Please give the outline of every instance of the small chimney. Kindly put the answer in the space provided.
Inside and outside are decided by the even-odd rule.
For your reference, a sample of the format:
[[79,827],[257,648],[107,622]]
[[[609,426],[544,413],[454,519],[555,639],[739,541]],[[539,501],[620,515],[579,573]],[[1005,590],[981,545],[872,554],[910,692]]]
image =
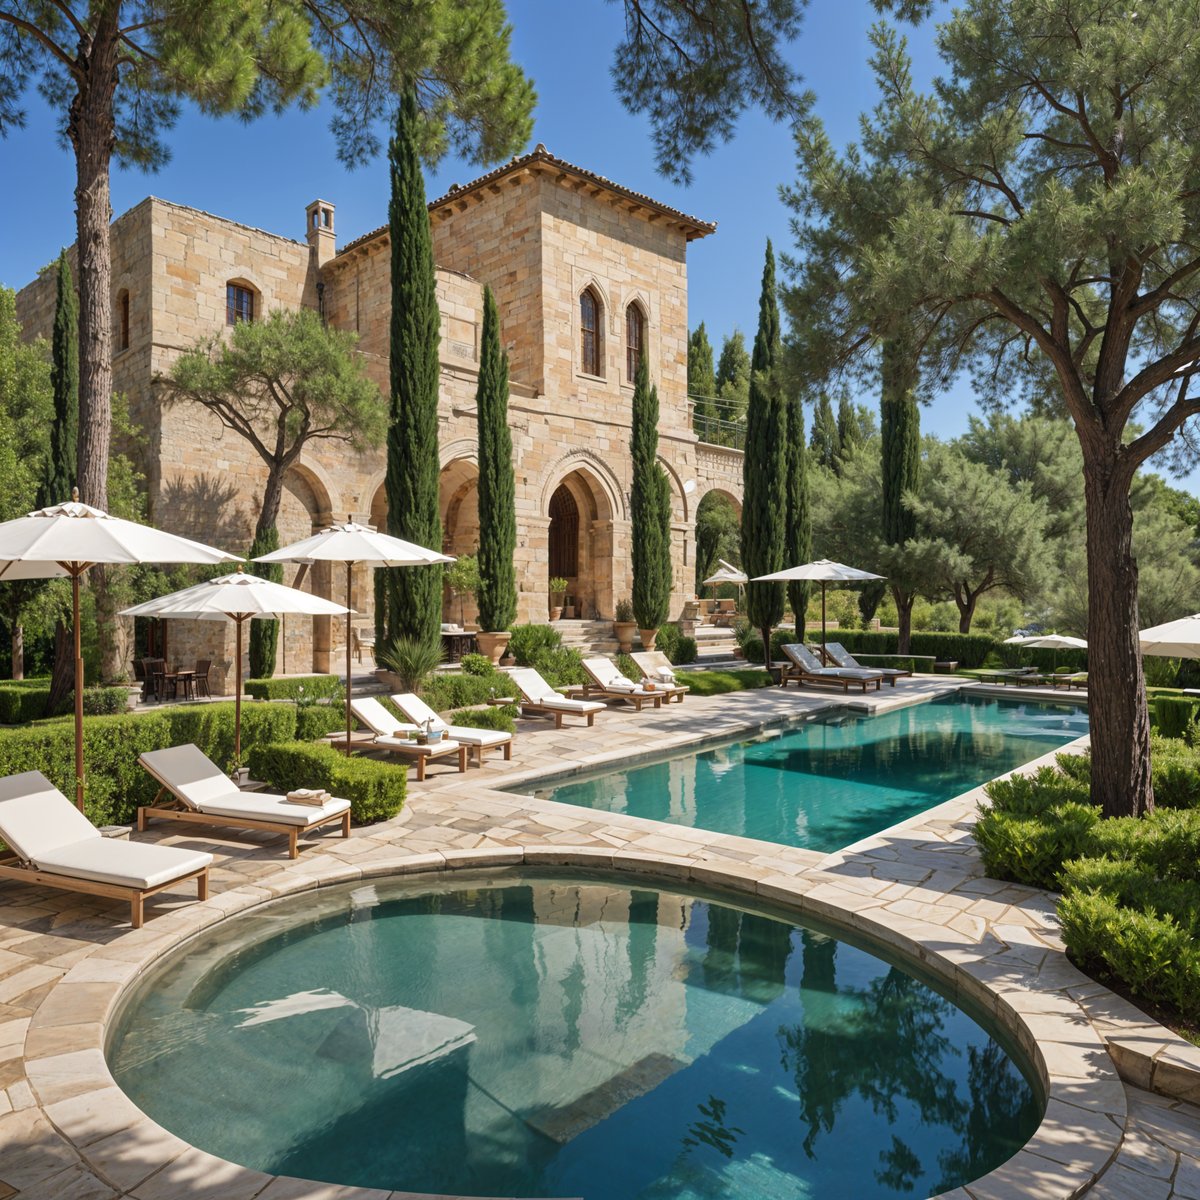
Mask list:
[[334,228],[334,204],[318,199],[308,205],[306,211],[306,236],[309,247],[315,254],[317,267],[321,268],[336,255],[336,242]]

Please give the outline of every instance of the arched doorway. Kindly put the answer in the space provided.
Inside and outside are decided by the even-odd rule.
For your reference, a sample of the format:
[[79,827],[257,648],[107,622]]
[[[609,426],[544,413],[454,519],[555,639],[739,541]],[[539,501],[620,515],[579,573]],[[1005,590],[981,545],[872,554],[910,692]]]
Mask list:
[[[477,554],[479,543],[478,488],[478,467],[470,459],[460,458],[447,463],[439,476],[439,502],[443,533],[442,552],[457,558]],[[477,620],[476,598],[472,595],[455,593],[447,584],[443,598],[443,620],[470,625]]]
[[716,570],[719,558],[740,564],[740,535],[741,507],[736,498],[723,490],[714,488],[705,493],[697,506],[695,526],[696,550],[695,585],[697,595],[707,595],[701,582]]
[[603,489],[586,470],[577,469],[565,476],[551,492],[547,508],[549,522],[545,578],[538,582],[546,589],[549,604],[548,579],[558,577],[568,580],[567,590],[577,618],[592,619],[611,617],[614,607],[612,566],[613,550],[613,525],[611,508]]

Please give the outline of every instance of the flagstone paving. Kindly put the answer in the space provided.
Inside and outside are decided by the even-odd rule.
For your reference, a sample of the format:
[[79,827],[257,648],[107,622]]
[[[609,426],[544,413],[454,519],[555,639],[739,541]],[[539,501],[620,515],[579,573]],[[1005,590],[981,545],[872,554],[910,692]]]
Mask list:
[[[411,783],[407,808],[392,822],[310,842],[296,862],[288,860],[279,839],[249,833],[215,838],[211,827],[169,825],[139,837],[213,851],[212,898],[201,905],[167,892],[149,903],[147,925],[133,932],[119,906],[68,893],[7,884],[0,887],[0,1200],[106,1200],[123,1196],[139,1200],[385,1200],[388,1194],[272,1177],[215,1159],[153,1124],[115,1088],[102,1054],[104,1027],[123,987],[143,966],[191,934],[241,909],[302,889],[399,872],[530,865],[612,869],[728,891],[829,919],[923,961],[953,994],[980,1001],[1011,1031],[1045,1076],[1047,1115],[1031,1142],[997,1171],[949,1194],[956,1200],[1093,1196],[1097,1200],[1200,1200],[1200,1107],[1200,1053],[1074,969],[1061,953],[1052,896],[985,878],[969,834],[978,794],[970,793],[832,855],[567,806],[498,790],[547,774],[589,768],[804,717],[845,700],[821,692],[769,689],[688,701],[639,714],[613,708],[588,728],[522,720],[513,762],[496,757],[464,774],[434,769],[424,784]],[[955,689],[961,681],[923,677],[849,703],[876,712]]]

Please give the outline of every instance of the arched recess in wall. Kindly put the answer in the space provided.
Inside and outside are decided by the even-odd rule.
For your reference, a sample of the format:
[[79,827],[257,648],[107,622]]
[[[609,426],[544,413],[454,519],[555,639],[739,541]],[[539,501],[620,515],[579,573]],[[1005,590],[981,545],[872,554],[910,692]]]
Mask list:
[[[328,526],[332,517],[330,487],[322,472],[307,464],[297,462],[290,468],[284,478],[284,492],[277,524],[281,546],[303,539]],[[293,616],[281,619],[278,659],[280,673],[313,672],[326,673],[333,668],[333,649],[337,644],[344,647],[348,629],[344,618]],[[329,563],[316,563],[306,567],[290,564],[284,565],[284,581],[294,586],[298,584],[304,590],[345,605],[345,574],[335,572]]]
[[724,559],[736,565],[740,563],[740,528],[742,509],[741,501],[731,493],[718,487],[709,487],[697,502],[695,510],[695,532],[696,544],[695,585],[697,594],[709,594],[702,591],[703,581],[717,569],[719,559]]
[[[439,508],[442,525],[442,552],[456,558],[477,553],[479,541],[478,488],[478,466],[473,457],[459,457],[444,463],[439,478]],[[443,598],[443,615],[446,620],[461,623],[475,622],[477,613],[475,597],[451,592],[447,583]]]
[[[632,298],[625,308],[624,335],[624,383],[632,385],[635,380],[638,363],[643,349],[649,356],[649,317],[647,307],[640,298]],[[650,372],[653,383],[655,374],[653,358],[650,357]]]
[[618,504],[615,478],[590,458],[576,454],[557,466],[544,487],[541,511],[547,522],[547,555],[534,565],[535,577],[525,581],[524,590],[544,593],[549,604],[548,580],[556,575],[567,579],[567,595],[578,619],[610,619],[615,607],[614,582],[615,522],[618,512],[623,519],[625,509]]

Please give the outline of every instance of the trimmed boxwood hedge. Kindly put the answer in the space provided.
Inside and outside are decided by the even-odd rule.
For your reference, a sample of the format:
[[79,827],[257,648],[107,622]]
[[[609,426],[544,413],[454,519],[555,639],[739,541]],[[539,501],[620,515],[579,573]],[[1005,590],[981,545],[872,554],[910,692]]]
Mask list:
[[[85,781],[85,812],[95,824],[130,823],[138,805],[150,803],[158,787],[138,763],[138,756],[145,751],[192,742],[223,769],[230,763],[234,743],[234,704],[230,702],[165,708],[151,713],[84,718]],[[64,794],[74,797],[75,780],[73,721],[62,720],[4,732],[0,737],[0,776],[32,770],[41,770]],[[242,712],[242,751],[270,742],[290,740],[296,736],[296,707],[289,705],[244,704]]]
[[448,713],[444,718],[447,724],[475,728],[495,730],[511,733],[515,731],[515,718],[519,710],[513,705],[482,708],[467,708]]
[[32,686],[19,682],[9,682],[0,683],[0,724],[9,725],[23,725],[46,716],[46,709],[50,693],[49,684],[40,683]]
[[1120,981],[1132,995],[1173,1010],[1188,1023],[1200,1025],[1200,751],[1180,740],[1152,736],[1151,765],[1157,808],[1146,817],[1103,820],[1087,794],[1091,767],[1088,756],[1059,755],[1057,769],[1046,767],[1033,774],[995,782],[985,789],[991,804],[983,806],[974,833],[990,876],[1062,891],[1058,911],[1063,939],[1071,960],[1095,975]]
[[386,820],[399,813],[405,800],[407,767],[402,764],[357,756],[349,757],[327,744],[295,741],[256,746],[251,750],[248,764],[253,777],[265,780],[275,791],[283,792],[302,787],[320,787],[339,797],[350,800],[353,821],[361,824]]
[[341,679],[335,674],[275,678],[249,679],[242,683],[246,694],[258,700],[292,700],[303,699],[309,701],[341,698],[343,694]]

